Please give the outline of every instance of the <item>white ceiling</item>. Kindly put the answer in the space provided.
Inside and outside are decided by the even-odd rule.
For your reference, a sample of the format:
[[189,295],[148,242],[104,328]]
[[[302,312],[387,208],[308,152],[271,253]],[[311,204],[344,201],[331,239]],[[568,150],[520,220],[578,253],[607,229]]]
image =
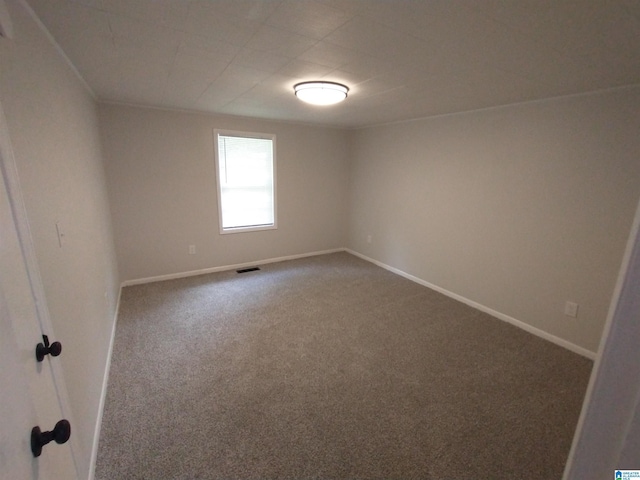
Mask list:
[[[27,0],[100,100],[349,127],[363,126],[475,109],[640,83],[640,0]],[[313,107],[296,100],[292,87],[296,82],[323,79],[345,83],[352,89],[346,102],[330,107]]]

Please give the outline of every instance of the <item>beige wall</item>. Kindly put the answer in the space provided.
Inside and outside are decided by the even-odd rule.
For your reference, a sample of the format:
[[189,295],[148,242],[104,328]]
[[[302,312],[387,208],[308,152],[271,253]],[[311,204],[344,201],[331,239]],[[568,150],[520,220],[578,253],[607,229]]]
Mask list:
[[[343,247],[346,241],[347,165],[347,133],[340,130],[258,120],[103,104],[99,109],[116,244],[122,281],[184,272]],[[221,235],[219,231],[216,189],[213,133],[214,128],[276,134],[278,229]],[[188,245],[196,245],[196,255],[189,255]]]
[[[62,364],[74,417],[73,433],[81,450],[78,457],[81,474],[87,478],[92,447],[118,292],[118,278],[101,154],[96,109],[93,99],[19,2],[10,0],[8,4],[15,31],[15,40],[0,39],[0,98],[7,120],[36,253],[52,323],[55,331],[53,340],[61,341],[64,351],[58,359]],[[59,246],[56,231],[56,222],[60,222],[65,232],[63,248]]]
[[[605,93],[572,97],[352,131],[336,130],[265,121],[111,105],[99,106],[118,256],[124,281],[347,246],[363,254],[590,351],[596,350],[640,189],[640,143],[637,138],[640,89],[632,88]],[[277,134],[279,230],[220,236],[218,230],[212,136],[214,127]],[[577,320],[562,314],[566,300],[580,304]],[[188,255],[189,244],[197,245],[197,255]]]
[[[607,93],[559,99],[358,130],[351,139],[350,206],[349,248],[591,351],[596,351],[640,191],[640,88],[630,88]],[[565,300],[577,302],[580,306],[577,320],[563,315]],[[367,243],[367,235],[372,235],[372,243]]]
[[[63,364],[75,417],[74,435],[80,437],[80,470],[88,471],[119,281],[183,272],[343,247],[351,249],[589,350],[596,350],[640,190],[640,88],[633,88],[351,131],[258,120],[111,105],[97,105],[17,0],[8,1],[15,28],[15,41],[0,39],[0,99],[7,118],[36,251],[56,338],[64,343]],[[213,148],[213,128],[277,134],[278,200],[278,230],[220,236],[218,229]],[[578,320],[561,313],[566,299],[580,303]],[[55,224],[60,223],[66,235],[62,249],[58,245]],[[197,245],[197,255],[188,255],[188,245]]]

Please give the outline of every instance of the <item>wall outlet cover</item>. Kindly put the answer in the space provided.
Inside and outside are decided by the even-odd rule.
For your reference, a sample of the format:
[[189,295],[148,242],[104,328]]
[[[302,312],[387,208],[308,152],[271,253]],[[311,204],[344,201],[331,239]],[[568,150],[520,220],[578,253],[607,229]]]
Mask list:
[[564,311],[565,315],[575,318],[577,317],[578,309],[578,304],[573,302],[567,301],[565,305],[565,307]]

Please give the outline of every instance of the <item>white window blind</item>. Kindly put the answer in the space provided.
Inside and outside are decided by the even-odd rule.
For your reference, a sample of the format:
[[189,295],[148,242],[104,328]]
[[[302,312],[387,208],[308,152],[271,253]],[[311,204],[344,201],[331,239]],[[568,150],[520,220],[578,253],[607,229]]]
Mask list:
[[218,183],[221,223],[221,232],[269,228],[275,228],[275,175],[274,136],[244,136],[222,133],[217,133],[217,149]]

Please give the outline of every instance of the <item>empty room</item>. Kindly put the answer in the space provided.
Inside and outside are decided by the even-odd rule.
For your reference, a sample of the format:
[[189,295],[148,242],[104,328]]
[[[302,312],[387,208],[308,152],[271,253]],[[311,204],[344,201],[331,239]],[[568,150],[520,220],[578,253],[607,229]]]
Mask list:
[[0,0],[0,163],[2,178],[0,298],[2,374],[0,452],[2,479],[132,479],[561,479],[640,478],[640,407],[640,5],[634,0]]

